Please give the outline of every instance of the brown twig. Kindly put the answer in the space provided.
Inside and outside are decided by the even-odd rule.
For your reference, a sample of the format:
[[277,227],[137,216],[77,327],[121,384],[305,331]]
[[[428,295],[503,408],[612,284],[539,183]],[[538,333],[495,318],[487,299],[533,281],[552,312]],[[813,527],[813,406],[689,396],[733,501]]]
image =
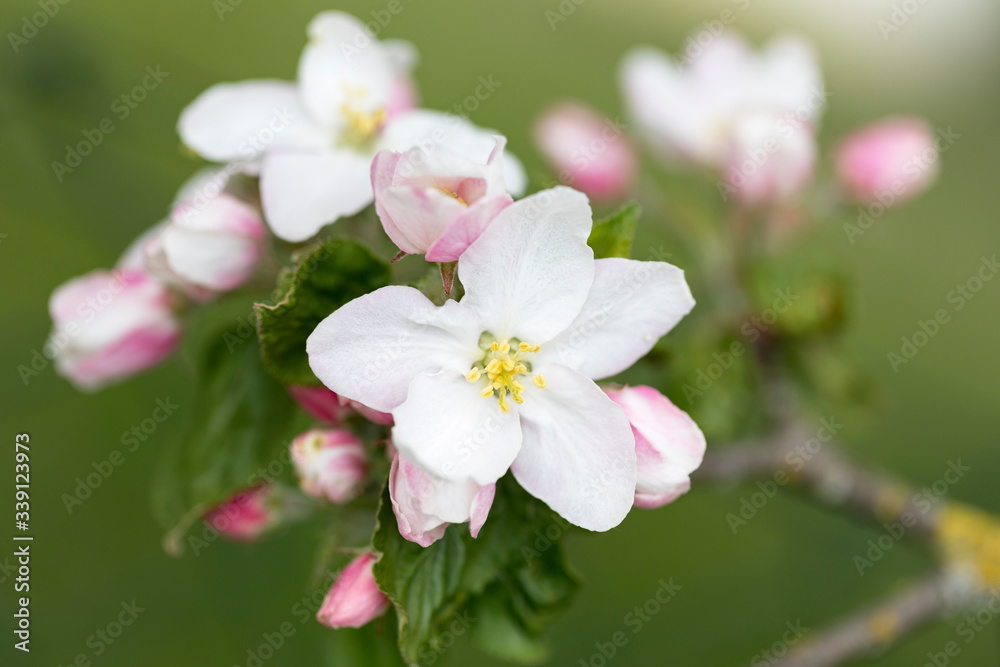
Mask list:
[[919,491],[889,476],[871,470],[850,459],[832,442],[837,424],[828,421],[815,432],[799,426],[784,428],[772,440],[711,447],[695,479],[727,485],[770,478],[780,485],[794,486],[832,507],[849,509],[881,524],[900,522],[908,534],[926,541],[943,561],[940,570],[905,590],[872,607],[855,614],[812,638],[776,665],[780,667],[831,667],[882,651],[914,631],[946,614],[952,605],[968,605],[980,595],[1000,588],[1000,521],[993,515],[952,501],[918,506]]
[[880,603],[848,618],[804,642],[785,658],[775,663],[773,667],[832,667],[860,658],[880,653],[906,635],[943,616],[948,608],[949,576],[940,572],[931,575]]

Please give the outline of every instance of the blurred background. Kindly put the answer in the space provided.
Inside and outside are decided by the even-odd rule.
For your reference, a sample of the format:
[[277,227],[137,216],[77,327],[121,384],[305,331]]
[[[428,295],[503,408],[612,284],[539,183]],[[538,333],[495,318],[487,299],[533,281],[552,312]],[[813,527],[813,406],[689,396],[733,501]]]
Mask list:
[[[94,395],[80,394],[48,367],[25,383],[16,370],[41,349],[49,330],[47,296],[63,281],[98,267],[110,267],[134,236],[164,216],[176,189],[199,165],[182,151],[173,126],[182,107],[215,82],[267,77],[293,79],[308,20],[322,9],[344,9],[368,21],[387,1],[180,0],[154,3],[68,0],[26,43],[10,42],[40,5],[26,0],[6,0],[0,7],[0,141],[0,277],[4,286],[0,371],[4,452],[12,452],[14,433],[30,432],[33,457],[32,661],[10,649],[11,575],[1,568],[2,664],[69,665],[81,652],[101,666],[247,665],[247,651],[288,620],[297,632],[264,665],[323,665],[329,630],[292,612],[306,590],[316,544],[309,531],[290,528],[251,548],[218,541],[196,556],[168,557],[150,512],[148,489],[161,447],[179,434],[191,400],[189,372],[176,361]],[[992,0],[708,1],[562,0],[564,19],[552,27],[545,11],[561,12],[559,0],[489,2],[402,0],[403,9],[379,36],[413,40],[422,56],[416,73],[424,106],[448,110],[473,90],[480,75],[492,75],[502,86],[469,117],[479,125],[501,129],[537,181],[549,177],[531,142],[531,124],[542,107],[561,98],[578,98],[613,116],[622,111],[615,71],[623,52],[640,42],[678,53],[687,35],[731,10],[736,28],[758,44],[778,32],[794,29],[815,42],[831,96],[822,124],[821,145],[826,148],[855,125],[893,113],[915,113],[961,136],[943,156],[940,184],[916,202],[892,211],[851,245],[837,219],[815,238],[813,251],[841,267],[853,285],[848,343],[875,385],[868,414],[854,419],[828,406],[846,425],[839,436],[854,455],[917,485],[932,484],[958,459],[971,468],[947,496],[998,512],[1000,361],[998,343],[1000,281],[989,283],[907,364],[894,373],[885,356],[946,302],[946,294],[1000,249],[1000,183],[995,161],[1000,153],[1000,6]],[[882,532],[877,527],[820,509],[789,491],[781,491],[735,536],[725,519],[755,487],[725,490],[698,488],[667,509],[634,513],[616,531],[573,539],[569,555],[587,583],[570,612],[553,626],[551,665],[591,665],[596,643],[628,630],[629,640],[608,664],[740,665],[782,640],[788,622],[815,630],[932,568],[927,552],[903,540],[860,577],[853,560]],[[181,406],[70,514],[61,498],[121,444],[122,435],[151,415],[157,399],[169,399]],[[935,625],[876,661],[881,666],[919,665],[956,636],[956,620]],[[61,183],[50,166],[106,116],[116,127]],[[975,666],[1000,663],[1000,620],[994,620],[949,664]],[[670,578],[684,588],[634,636],[624,618]],[[140,82],[148,65],[169,75],[123,119],[113,113],[114,100]],[[92,638],[133,601],[145,611],[112,644]],[[444,665],[496,664],[462,640],[440,660]],[[898,30],[884,35],[878,24],[904,5],[912,12]],[[9,498],[14,456],[3,454],[1,498]],[[637,247],[657,246],[657,229],[646,220]],[[10,566],[12,548],[1,548],[0,565]]]

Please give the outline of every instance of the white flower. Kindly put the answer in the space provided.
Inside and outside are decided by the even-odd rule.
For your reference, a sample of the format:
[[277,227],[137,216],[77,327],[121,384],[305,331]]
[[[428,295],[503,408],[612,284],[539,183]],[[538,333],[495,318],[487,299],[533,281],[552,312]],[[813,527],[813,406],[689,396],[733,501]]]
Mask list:
[[413,287],[389,286],[350,302],[324,320],[306,342],[311,368],[334,392],[394,415],[393,441],[401,454],[433,476],[446,481],[491,485],[509,470],[523,487],[574,524],[593,530],[607,530],[621,522],[631,508],[636,485],[635,443],[626,414],[593,381],[623,372],[642,356],[694,306],[681,270],[668,264],[614,258],[595,261],[587,242],[593,222],[585,195],[561,186],[531,196],[508,206],[459,259],[458,275],[467,292],[461,302],[449,301],[439,308]]
[[[747,185],[746,199],[758,202],[764,192],[778,196],[809,178],[812,172],[813,150],[800,144],[813,141],[812,132],[826,102],[822,77],[810,45],[792,36],[775,39],[759,54],[752,52],[741,38],[724,32],[685,66],[680,66],[660,51],[646,47],[634,49],[625,57],[620,70],[621,85],[628,110],[650,147],[668,159],[724,170],[743,163],[752,150],[755,155],[765,155],[766,161],[756,164],[766,175]],[[788,179],[788,184],[769,185],[767,179]],[[768,126],[761,132],[760,118],[767,119]],[[753,147],[746,144],[749,136],[756,137]],[[732,185],[742,196],[741,185]]]
[[[263,211],[275,235],[294,243],[310,238],[325,224],[360,211],[372,202],[371,161],[379,149],[405,150],[419,144],[429,153],[440,145],[478,162],[485,162],[494,145],[493,132],[480,129],[463,118],[421,109],[405,110],[390,116],[387,109],[406,107],[398,101],[401,64],[414,59],[399,42],[379,43],[356,18],[340,12],[321,12],[307,28],[311,40],[300,58],[297,83],[269,80],[257,80],[217,85],[206,91],[182,112],[177,128],[185,144],[207,159],[224,162],[243,161],[245,170],[259,174]],[[516,193],[523,192],[526,182],[522,166],[509,154],[504,163],[508,187]]]

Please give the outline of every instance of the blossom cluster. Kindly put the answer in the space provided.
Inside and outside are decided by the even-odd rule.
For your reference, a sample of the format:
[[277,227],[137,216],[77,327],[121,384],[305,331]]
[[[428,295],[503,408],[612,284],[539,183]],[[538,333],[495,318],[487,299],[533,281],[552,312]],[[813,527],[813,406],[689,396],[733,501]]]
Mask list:
[[[371,209],[402,259],[413,254],[441,267],[443,299],[407,284],[388,284],[340,305],[318,322],[303,345],[315,384],[287,384],[287,392],[314,424],[290,440],[287,451],[302,495],[319,508],[349,505],[385,486],[401,538],[426,548],[444,537],[450,524],[466,524],[473,539],[489,523],[499,481],[509,475],[522,489],[576,527],[604,532],[620,524],[632,508],[661,508],[687,492],[707,447],[696,422],[655,387],[622,385],[612,381],[649,353],[696,305],[683,271],[666,262],[597,255],[589,242],[596,228],[590,202],[619,202],[637,190],[637,143],[667,165],[713,173],[723,199],[752,210],[778,209],[800,199],[817,178],[817,127],[828,98],[813,52],[803,40],[781,37],[756,54],[740,38],[726,34],[683,65],[649,47],[625,55],[620,75],[628,122],[612,119],[578,102],[562,102],[539,116],[535,141],[563,184],[530,193],[525,171],[500,132],[476,126],[464,117],[417,107],[414,47],[402,41],[378,41],[360,21],[340,12],[324,12],[311,21],[295,81],[259,80],[213,85],[183,110],[176,128],[186,146],[213,165],[183,184],[166,218],[141,234],[111,270],[90,273],[56,288],[50,302],[59,371],[81,388],[93,391],[167,360],[184,338],[187,312],[208,308],[223,293],[269,288],[281,280],[274,267],[295,261],[296,253],[332,237],[331,224]],[[910,177],[906,160],[933,147],[933,132],[919,119],[890,119],[845,138],[837,152],[835,171],[844,200],[874,202],[888,188],[900,200],[914,195],[933,181],[934,171]],[[362,549],[332,587],[317,617],[330,627],[361,626],[390,608],[372,573],[381,554]],[[269,481],[240,491],[205,514],[206,524],[237,541],[252,541],[283,523],[285,496]]]

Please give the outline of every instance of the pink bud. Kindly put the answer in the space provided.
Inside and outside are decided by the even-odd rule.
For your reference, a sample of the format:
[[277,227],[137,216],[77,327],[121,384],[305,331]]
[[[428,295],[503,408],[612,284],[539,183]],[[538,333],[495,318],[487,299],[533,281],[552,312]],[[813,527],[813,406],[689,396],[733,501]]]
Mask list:
[[608,396],[623,409],[631,424],[636,446],[638,473],[635,500],[635,507],[650,509],[666,505],[690,489],[690,475],[701,464],[706,448],[705,436],[691,418],[655,389],[647,386],[626,387],[606,389]]
[[373,423],[385,426],[392,426],[394,421],[391,413],[380,412],[362,404],[356,401],[347,401],[348,406],[349,405],[360,414]]
[[401,455],[397,453],[391,467],[389,481],[390,497],[400,533],[406,539],[426,547],[442,537],[449,523],[469,523],[470,532],[473,538],[477,537],[488,516],[495,494],[495,484],[481,486],[473,482],[453,482],[437,479]]
[[338,395],[324,386],[289,385],[288,389],[289,393],[304,410],[318,420],[332,426],[340,424],[355,411],[375,424],[389,426],[393,424],[392,414],[374,410],[357,402],[345,398]]
[[836,170],[843,189],[853,198],[865,204],[889,197],[896,202],[912,198],[927,189],[935,180],[939,172],[938,155],[933,128],[925,121],[911,116],[886,119],[857,130],[844,139],[837,150]]
[[289,393],[306,412],[318,420],[330,425],[338,425],[351,414],[352,410],[350,406],[346,405],[343,399],[331,390],[324,386],[313,386],[291,385],[287,388]]
[[263,250],[265,226],[258,212],[251,206],[229,194],[223,193],[206,200],[199,205],[188,203],[177,206],[172,213],[170,220],[161,233],[160,241],[166,261],[170,269],[184,280],[214,291],[227,291],[240,286],[253,275]]
[[567,102],[548,108],[535,124],[535,143],[563,182],[597,199],[616,199],[625,195],[632,185],[636,161],[633,149],[624,133],[624,126],[604,117],[590,107],[574,102]]
[[493,220],[512,200],[506,190],[503,174],[503,149],[507,141],[498,135],[495,148],[484,165],[478,164],[440,146],[426,153],[423,147],[415,147],[403,153],[384,150],[377,154],[372,165],[371,174],[376,211],[387,234],[400,249],[409,254],[425,254],[425,260],[433,262],[455,262],[463,251],[477,239]]
[[161,362],[174,351],[181,337],[181,328],[173,311],[173,300],[169,290],[142,271],[95,271],[64,283],[53,292],[49,302],[49,309],[55,328],[45,347],[46,355],[55,358],[57,371],[82,389],[92,390],[127,377]]
[[374,555],[369,552],[356,558],[344,568],[326,596],[317,615],[317,620],[324,625],[335,629],[346,627],[359,628],[371,621],[385,614],[390,606],[390,601],[378,588],[373,573]]
[[350,431],[339,429],[320,430],[316,429],[299,434],[291,443],[291,456],[303,491],[311,496],[337,503],[345,503],[355,498],[362,488],[367,474],[368,457],[362,441]]
[[814,130],[810,123],[767,112],[755,112],[741,115],[733,124],[720,191],[727,200],[730,193],[739,201],[746,205],[759,206],[778,204],[789,200],[802,191],[811,182],[815,167],[816,153]]
[[228,539],[241,542],[253,542],[263,533],[278,523],[278,509],[273,501],[270,487],[262,484],[240,492],[206,514],[204,521]]

